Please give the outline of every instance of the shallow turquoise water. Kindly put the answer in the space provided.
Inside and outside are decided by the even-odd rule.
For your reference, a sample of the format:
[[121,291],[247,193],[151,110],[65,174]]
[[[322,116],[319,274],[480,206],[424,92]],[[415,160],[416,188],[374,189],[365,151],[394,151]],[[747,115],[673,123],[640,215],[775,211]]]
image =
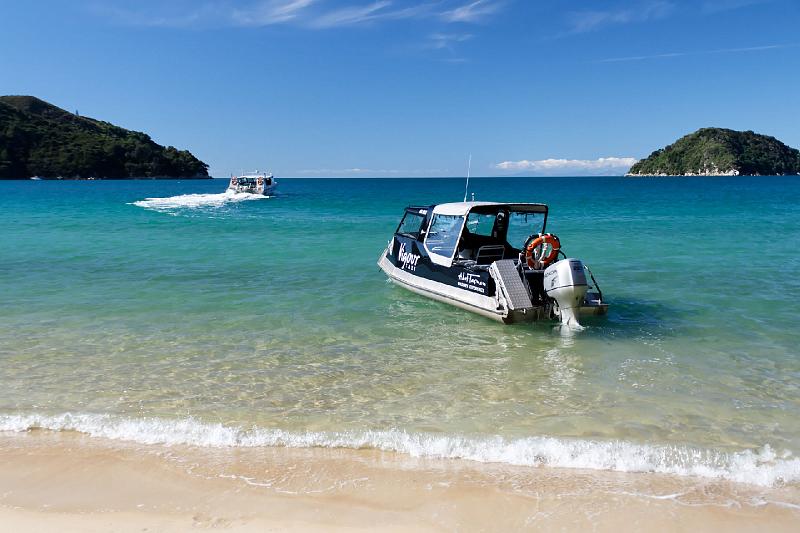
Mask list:
[[[587,178],[473,179],[476,199],[547,202],[551,207],[548,230],[558,234],[566,252],[590,264],[612,308],[608,317],[589,321],[586,331],[567,336],[552,325],[504,326],[389,285],[375,264],[406,204],[457,201],[464,195],[462,180],[281,180],[278,197],[234,202],[221,196],[225,181],[0,182],[0,293],[0,429],[73,428],[94,434],[152,442],[188,442],[201,445],[260,444],[374,446],[412,453],[567,466],[587,461],[600,468],[698,473],[706,467],[733,479],[768,483],[800,480],[800,377],[800,336],[797,326],[800,292],[800,179],[795,177],[659,179]],[[758,469],[759,479],[743,477],[738,469]]]

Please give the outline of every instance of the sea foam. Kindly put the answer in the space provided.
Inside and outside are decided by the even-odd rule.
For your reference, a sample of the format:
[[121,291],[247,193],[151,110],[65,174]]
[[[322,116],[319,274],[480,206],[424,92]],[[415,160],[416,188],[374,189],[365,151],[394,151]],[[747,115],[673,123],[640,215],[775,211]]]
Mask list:
[[264,199],[269,197],[261,195],[248,193],[236,193],[227,191],[222,193],[208,194],[187,194],[169,197],[157,198],[148,198],[134,202],[130,205],[156,210],[168,210],[184,208],[220,207],[226,204],[246,201]]
[[61,415],[13,414],[0,415],[0,431],[25,432],[34,429],[80,432],[95,437],[136,442],[141,444],[184,445],[203,447],[264,447],[268,446],[302,448],[313,447],[381,450],[401,453],[416,457],[455,459],[525,466],[539,466],[631,472],[647,472],[720,479],[763,486],[773,486],[800,481],[800,459],[788,452],[776,453],[768,444],[757,450],[729,452],[679,445],[649,445],[618,441],[607,441],[536,436],[512,439],[495,436],[472,436],[409,432],[397,429],[330,432],[294,431],[253,427],[249,428],[202,422],[193,418],[171,420],[163,418],[149,417],[136,419],[103,414],[76,414],[66,413]]

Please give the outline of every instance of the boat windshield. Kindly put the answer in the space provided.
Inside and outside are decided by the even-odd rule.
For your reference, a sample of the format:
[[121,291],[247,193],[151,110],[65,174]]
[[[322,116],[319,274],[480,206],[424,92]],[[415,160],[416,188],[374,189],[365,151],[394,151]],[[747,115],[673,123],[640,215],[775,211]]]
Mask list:
[[544,217],[544,213],[510,211],[509,216],[509,220],[506,238],[507,243],[515,248],[521,249],[527,238],[532,234],[543,232]]
[[396,232],[398,234],[406,235],[415,239],[419,239],[421,227],[425,219],[424,215],[418,212],[412,211],[406,211],[406,212]]
[[464,216],[435,214],[430,226],[425,243],[428,252],[434,254],[449,258],[452,258],[459,240],[464,220]]

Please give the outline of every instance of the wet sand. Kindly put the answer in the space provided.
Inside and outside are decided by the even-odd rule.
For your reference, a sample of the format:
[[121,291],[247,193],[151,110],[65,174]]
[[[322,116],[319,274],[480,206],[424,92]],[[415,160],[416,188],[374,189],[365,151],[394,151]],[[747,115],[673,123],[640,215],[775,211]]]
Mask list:
[[419,459],[397,454],[363,450],[264,448],[251,449],[145,446],[95,438],[69,432],[33,431],[21,434],[0,434],[0,522],[10,531],[182,531],[193,528],[233,531],[337,531],[341,530],[488,531],[530,530],[605,531],[718,531],[796,531],[800,529],[800,491],[797,487],[765,488],[712,480],[648,474],[632,474],[548,468],[517,467],[452,460]]

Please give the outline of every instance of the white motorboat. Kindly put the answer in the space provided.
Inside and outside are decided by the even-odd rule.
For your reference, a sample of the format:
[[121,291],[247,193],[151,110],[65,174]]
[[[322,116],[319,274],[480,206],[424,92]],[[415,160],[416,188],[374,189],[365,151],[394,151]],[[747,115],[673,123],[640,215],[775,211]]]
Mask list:
[[557,236],[545,232],[549,208],[545,204],[480,202],[473,201],[408,207],[395,233],[380,258],[378,265],[394,283],[419,294],[472,311],[507,324],[545,319],[556,319],[568,326],[580,327],[579,317],[583,315],[604,315],[608,308],[592,273],[581,260],[565,257]]
[[237,193],[246,193],[263,195],[268,196],[273,194],[277,185],[277,181],[271,173],[261,173],[257,172],[252,174],[244,174],[240,176],[232,176],[227,191]]

